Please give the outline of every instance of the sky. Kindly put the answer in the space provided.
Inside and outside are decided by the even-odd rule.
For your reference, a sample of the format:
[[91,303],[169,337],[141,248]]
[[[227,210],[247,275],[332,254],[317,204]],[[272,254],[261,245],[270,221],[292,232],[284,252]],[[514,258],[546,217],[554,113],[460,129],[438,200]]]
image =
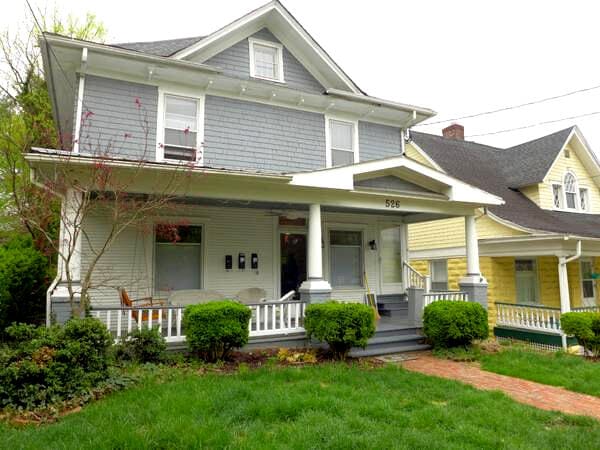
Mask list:
[[[467,1],[401,0],[284,0],[284,4],[319,43],[365,92],[373,96],[435,109],[439,115],[429,121],[445,120],[524,103],[600,85],[599,37],[597,31],[597,20],[600,15],[600,2],[577,0],[562,1],[508,0]],[[52,10],[55,6],[62,15],[84,16],[86,12],[95,13],[108,29],[108,42],[155,40],[208,34],[266,2],[262,0],[179,1],[158,2],[155,9],[150,1],[76,0],[45,1],[30,0],[34,8]],[[577,124],[595,153],[600,156],[600,114],[504,133],[475,136],[600,111],[600,88],[556,100],[495,114],[456,121],[464,126],[467,139],[500,147],[508,147]],[[3,3],[0,29],[15,29],[28,13],[24,0]],[[414,128],[439,135],[448,123]]]

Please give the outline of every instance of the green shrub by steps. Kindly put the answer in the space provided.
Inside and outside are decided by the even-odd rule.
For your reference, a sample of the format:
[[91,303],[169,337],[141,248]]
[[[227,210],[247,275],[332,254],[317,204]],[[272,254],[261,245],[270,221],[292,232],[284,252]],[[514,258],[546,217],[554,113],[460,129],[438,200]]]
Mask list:
[[366,347],[368,339],[375,334],[375,321],[373,309],[366,305],[355,303],[343,303],[332,301],[321,304],[311,304],[306,308],[305,321],[305,327],[308,337],[314,337],[320,341],[327,342],[335,359],[345,359],[348,353],[352,347]]
[[47,258],[34,248],[31,239],[18,236],[0,247],[0,338],[3,338],[3,330],[13,322],[42,323],[45,316],[46,294],[49,278],[49,263]]
[[473,340],[484,339],[488,336],[488,325],[487,312],[479,303],[458,301],[436,301],[427,306],[424,311],[423,320],[423,332],[434,348],[449,348],[461,346],[466,347],[471,344]]
[[102,323],[94,318],[71,319],[63,326],[56,326],[49,328],[19,324],[7,328],[7,344],[0,349],[0,407],[6,407],[30,409],[50,405],[86,393],[108,378],[107,352],[112,342],[112,338]]
[[128,361],[140,363],[160,363],[165,361],[167,347],[165,339],[160,333],[158,328],[149,329],[145,328],[139,330],[135,330],[119,343],[113,347],[112,354],[116,360],[124,361]]
[[187,343],[191,351],[197,354],[206,361],[213,362],[227,358],[232,349],[242,347],[248,342],[249,332],[249,322],[252,313],[249,307],[231,300],[217,301],[204,304],[191,305],[186,308],[184,316],[184,325]]
[[590,312],[572,312],[563,314],[560,320],[562,330],[568,335],[573,336],[577,339],[579,344],[581,345],[595,357],[600,357],[600,313]]

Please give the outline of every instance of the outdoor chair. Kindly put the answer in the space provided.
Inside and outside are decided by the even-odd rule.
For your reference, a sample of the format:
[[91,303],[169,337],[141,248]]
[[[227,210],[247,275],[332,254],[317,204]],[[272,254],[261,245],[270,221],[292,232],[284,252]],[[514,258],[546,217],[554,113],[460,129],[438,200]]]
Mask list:
[[[153,299],[152,297],[148,297],[137,299],[131,299],[125,288],[119,286],[118,291],[119,293],[121,306],[125,308],[143,307],[147,307],[149,308],[154,307],[167,306],[167,302],[162,299]],[[142,322],[148,321],[149,315],[149,311],[141,311],[141,318]],[[158,310],[154,310],[151,317],[153,321],[159,319],[159,314]],[[133,318],[137,321],[138,320],[140,311],[133,309],[132,314]]]
[[252,287],[254,288],[249,288],[243,289],[238,292],[235,297],[240,303],[247,304],[253,304],[257,303],[264,302],[267,294],[264,289],[260,288]]
[[192,289],[186,290],[174,290],[169,296],[169,304],[175,306],[186,306],[195,304],[199,304],[226,299],[224,295],[219,292],[214,290]]

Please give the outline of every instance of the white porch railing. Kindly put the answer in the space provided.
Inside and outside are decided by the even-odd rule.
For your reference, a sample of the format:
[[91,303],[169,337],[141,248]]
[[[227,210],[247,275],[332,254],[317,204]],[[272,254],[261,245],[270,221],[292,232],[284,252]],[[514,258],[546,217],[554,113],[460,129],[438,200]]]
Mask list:
[[423,289],[427,292],[429,292],[431,287],[430,277],[426,275],[423,275],[414,268],[408,263],[404,261],[403,265],[405,274],[405,279],[407,284],[406,287]]
[[424,300],[423,303],[425,307],[434,302],[442,300],[449,301],[468,301],[468,295],[466,292],[458,291],[440,291],[438,292],[430,292],[423,295]]
[[559,309],[555,308],[539,306],[520,305],[496,302],[496,324],[517,328],[561,334],[560,319],[561,313]]
[[585,306],[573,308],[572,309],[573,312],[600,312],[600,305],[596,305],[594,306]]
[[[96,318],[103,322],[117,341],[125,337],[134,330],[145,328],[152,329],[157,329],[167,342],[185,342],[185,330],[183,326],[184,306],[169,306],[125,307],[115,306],[113,307],[97,307],[91,310],[91,316]],[[299,301],[273,301],[247,305],[252,310],[252,314],[249,324],[249,337],[287,334],[304,332],[303,326],[306,303]]]

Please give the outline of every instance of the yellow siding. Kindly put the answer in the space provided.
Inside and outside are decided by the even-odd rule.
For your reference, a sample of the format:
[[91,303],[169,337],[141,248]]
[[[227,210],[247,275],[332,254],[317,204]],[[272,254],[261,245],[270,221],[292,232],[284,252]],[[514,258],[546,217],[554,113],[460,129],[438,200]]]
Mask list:
[[[409,249],[412,251],[437,248],[461,247],[465,245],[464,226],[464,218],[458,217],[453,218],[408,225],[409,237]],[[526,233],[503,225],[492,219],[487,216],[480,216],[476,220],[478,236],[481,239],[525,235]]]
[[552,188],[552,182],[562,182],[563,178],[567,171],[571,171],[576,175],[579,186],[588,189],[592,213],[600,213],[600,190],[592,177],[571,147],[567,146],[570,151],[570,157],[566,158],[563,151],[559,156],[546,177],[545,182],[539,185],[540,198],[538,203],[542,208],[549,209],[553,209]]
[[[541,184],[537,184],[529,186],[520,189],[521,193],[522,193],[532,201],[538,205],[542,204],[541,203],[540,194],[540,190],[545,185]],[[552,201],[552,197],[550,195],[550,201]],[[548,201],[545,197],[543,201]]]
[[537,257],[538,278],[540,301],[540,303],[546,306],[560,308],[559,280],[558,279],[558,258],[553,256]]
[[405,145],[405,155],[410,158],[426,166],[437,170],[437,168],[432,165],[418,150],[409,143]]

